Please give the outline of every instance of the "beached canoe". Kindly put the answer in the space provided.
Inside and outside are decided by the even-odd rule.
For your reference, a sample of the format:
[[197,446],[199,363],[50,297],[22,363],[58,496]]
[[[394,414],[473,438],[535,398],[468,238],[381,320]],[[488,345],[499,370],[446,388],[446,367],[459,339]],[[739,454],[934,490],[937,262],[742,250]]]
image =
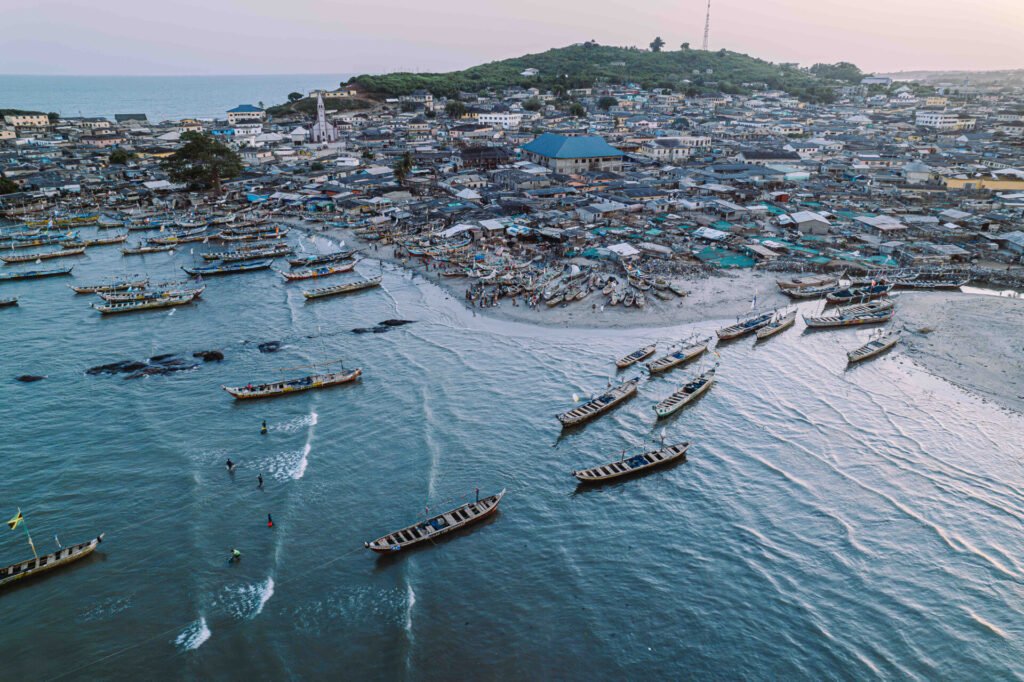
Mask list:
[[563,428],[579,425],[591,420],[607,412],[619,404],[635,395],[641,377],[635,377],[612,388],[603,394],[589,401],[581,406],[560,414],[556,415]]
[[174,245],[139,245],[135,246],[122,247],[121,251],[122,255],[141,255],[153,253],[159,253],[171,251],[174,249]]
[[807,275],[776,280],[780,290],[795,289],[822,286],[837,279],[834,275],[824,274],[819,275]]
[[829,328],[881,323],[891,320],[894,314],[894,307],[890,306],[884,308],[854,312],[845,312],[838,310],[832,314],[803,318],[809,328]]
[[620,370],[628,367],[651,356],[656,350],[656,344],[650,344],[631,353],[617,360],[616,365]]
[[303,291],[303,296],[307,299],[315,299],[324,297],[350,293],[378,286],[382,283],[382,276],[378,276],[373,278],[342,284]]
[[756,331],[756,339],[760,341],[771,337],[791,327],[795,324],[796,310],[792,310],[784,315],[777,316],[767,325]]
[[506,491],[504,489],[498,493],[460,506],[394,532],[388,534],[370,542],[365,542],[363,547],[380,553],[389,553],[396,552],[455,531],[483,520],[495,512]]
[[676,412],[686,405],[695,400],[710,388],[715,380],[716,369],[712,368],[696,377],[682,386],[667,398],[656,404],[653,408],[659,418],[664,418]]
[[728,340],[740,337],[754,332],[766,326],[772,321],[774,315],[773,311],[749,317],[734,324],[717,330],[716,333],[720,340]]
[[833,292],[826,295],[826,300],[833,303],[851,303],[857,301],[866,301],[881,297],[887,296],[893,288],[893,284],[876,284],[859,287],[850,287]]
[[889,331],[891,332],[874,337],[862,346],[847,353],[849,363],[854,363],[866,360],[874,357],[893,347],[899,342],[901,335],[900,331]]
[[644,453],[621,459],[595,467],[579,470],[575,470],[571,473],[580,481],[586,483],[598,483],[626,476],[634,475],[650,469],[677,461],[685,461],[685,455],[689,446],[688,442],[667,446],[659,450]]
[[249,384],[245,386],[237,387],[221,386],[224,390],[237,399],[251,399],[281,396],[301,392],[349,383],[360,378],[362,370],[358,368],[353,370],[311,375],[297,379],[260,384]]
[[355,251],[351,250],[343,250],[341,251],[325,254],[312,254],[288,259],[289,264],[294,267],[309,267],[339,262],[351,258]]
[[89,541],[66,547],[47,555],[8,566],[0,569],[0,587],[7,585],[16,581],[66,566],[90,555],[103,540],[105,533],[101,534]]

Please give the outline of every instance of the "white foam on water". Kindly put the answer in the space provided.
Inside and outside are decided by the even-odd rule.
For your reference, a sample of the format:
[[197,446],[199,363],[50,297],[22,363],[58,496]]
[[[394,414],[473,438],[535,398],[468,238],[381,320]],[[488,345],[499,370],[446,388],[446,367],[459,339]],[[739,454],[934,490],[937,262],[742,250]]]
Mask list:
[[262,611],[265,605],[274,594],[275,583],[272,577],[268,576],[267,580],[263,583],[262,590],[260,591],[258,604],[252,617],[259,615]]
[[405,630],[411,642],[413,637],[412,630],[412,614],[413,608],[416,602],[415,593],[410,582],[407,585],[407,603],[405,623]]
[[175,644],[181,651],[188,651],[197,649],[210,638],[212,634],[204,617],[200,615],[200,618],[187,626],[178,636],[175,640]]
[[308,465],[308,456],[311,450],[311,444],[307,442],[302,451],[302,456],[291,476],[294,480],[298,480],[303,477]]
[[268,430],[286,433],[293,433],[298,431],[305,427],[317,425],[318,419],[318,414],[314,411],[309,414],[297,417],[277,425],[270,426]]

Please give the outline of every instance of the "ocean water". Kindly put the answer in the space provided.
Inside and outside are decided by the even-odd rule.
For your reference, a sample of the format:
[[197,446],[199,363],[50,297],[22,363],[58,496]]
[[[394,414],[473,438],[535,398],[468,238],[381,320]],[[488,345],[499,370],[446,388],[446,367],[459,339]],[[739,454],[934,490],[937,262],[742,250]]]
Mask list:
[[[544,329],[474,316],[433,284],[385,266],[383,288],[310,303],[272,271],[211,279],[200,303],[176,309],[103,317],[57,279],[0,284],[0,294],[21,296],[21,308],[0,309],[0,513],[22,508],[40,550],[107,533],[98,553],[77,565],[0,592],[5,632],[0,679],[120,679],[158,674],[163,679],[625,679],[1008,679],[1024,677],[1024,471],[1021,460],[1024,420],[919,371],[898,350],[847,371],[844,352],[869,335],[867,330],[803,333],[802,324],[758,346],[749,338],[721,346],[718,383],[697,403],[658,425],[650,407],[698,369],[692,365],[643,383],[635,400],[563,437],[553,415],[607,383],[615,358],[647,342],[709,332],[723,321],[666,329],[619,331]],[[508,488],[499,513],[479,526],[420,549],[382,558],[361,544],[470,497],[477,486],[483,495]],[[338,358],[365,371],[359,384],[261,402],[234,402],[219,386],[303,373],[291,368]],[[578,488],[569,472],[652,446],[664,427],[667,440],[692,442],[688,462],[594,490]],[[75,281],[134,271],[169,278],[203,246],[190,245],[173,254],[121,258],[116,247],[98,247],[76,261]],[[226,358],[177,375],[130,380],[83,373],[95,364],[207,349],[222,349]],[[29,551],[22,534],[5,531],[0,537],[0,564],[23,559]],[[382,335],[350,333],[391,317],[416,321]],[[279,353],[260,353],[257,342],[283,341]],[[35,384],[13,382],[23,372],[48,375]],[[369,259],[356,268],[366,277],[382,270]],[[244,552],[240,564],[225,561],[232,546]]]
[[104,116],[110,118],[119,113],[145,113],[150,121],[175,120],[188,117],[224,118],[227,110],[241,104],[257,104],[262,101],[267,107],[285,102],[289,93],[295,91],[307,94],[311,89],[334,88],[354,74],[299,74],[293,75],[214,76],[62,76],[0,75],[0,107],[56,112],[64,116]]

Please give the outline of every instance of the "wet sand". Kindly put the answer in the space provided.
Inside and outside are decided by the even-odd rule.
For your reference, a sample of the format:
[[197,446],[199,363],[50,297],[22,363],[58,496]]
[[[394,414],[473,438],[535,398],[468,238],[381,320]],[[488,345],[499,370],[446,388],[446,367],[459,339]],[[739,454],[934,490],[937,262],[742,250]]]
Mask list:
[[1024,300],[995,296],[950,292],[946,293],[904,293],[899,296],[897,319],[902,321],[905,331],[903,343],[907,356],[931,373],[1008,408],[1024,413]]

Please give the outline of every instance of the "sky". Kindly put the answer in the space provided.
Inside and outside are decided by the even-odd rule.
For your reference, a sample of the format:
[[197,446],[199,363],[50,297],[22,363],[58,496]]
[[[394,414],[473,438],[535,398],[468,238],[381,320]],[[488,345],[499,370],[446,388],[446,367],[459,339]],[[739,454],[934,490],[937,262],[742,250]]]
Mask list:
[[[172,2],[149,0],[4,0],[0,5],[0,74],[173,75],[336,73],[377,73],[397,70],[446,71],[593,39],[602,44],[645,46],[658,34],[672,50],[685,41],[700,46],[707,0],[513,0],[509,3],[484,0],[176,0]],[[1024,0],[718,0],[712,0],[710,49],[724,48],[779,62],[803,63],[850,61],[869,72],[930,69],[966,70],[1024,68]]]

